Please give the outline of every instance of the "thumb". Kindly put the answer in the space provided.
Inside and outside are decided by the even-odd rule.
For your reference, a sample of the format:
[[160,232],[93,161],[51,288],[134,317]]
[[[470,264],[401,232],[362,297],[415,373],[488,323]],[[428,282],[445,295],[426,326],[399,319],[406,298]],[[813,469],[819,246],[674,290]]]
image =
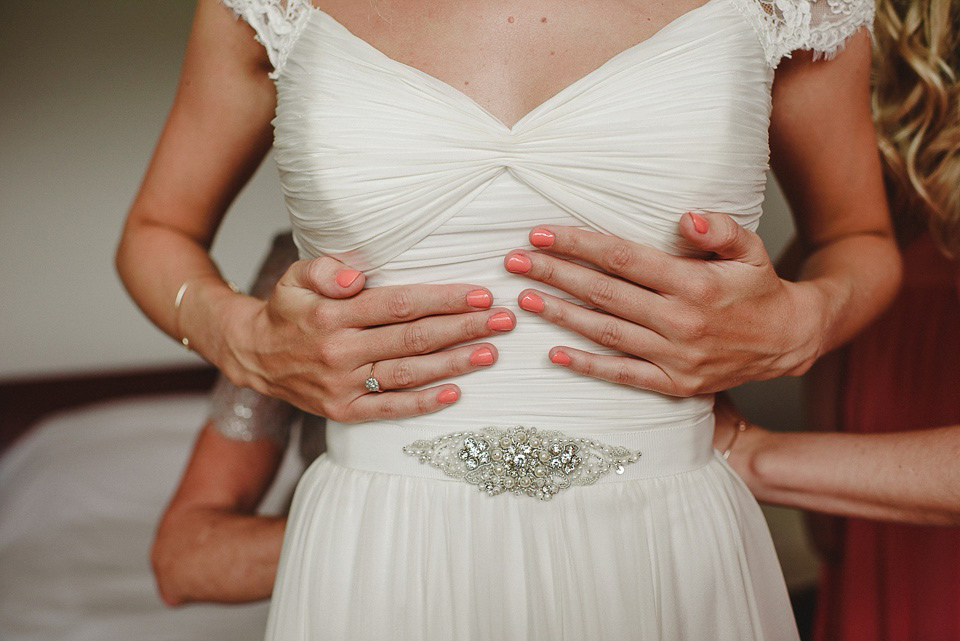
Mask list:
[[718,213],[698,213],[688,212],[680,218],[680,232],[695,248],[715,254],[717,258],[745,263],[759,267],[768,264],[770,260],[762,240],[757,234],[742,227],[730,215]]
[[361,291],[365,284],[365,278],[362,272],[350,268],[337,259],[330,257],[323,257],[314,259],[298,261],[291,266],[281,280],[282,284],[309,290],[326,298],[341,299],[352,297]]

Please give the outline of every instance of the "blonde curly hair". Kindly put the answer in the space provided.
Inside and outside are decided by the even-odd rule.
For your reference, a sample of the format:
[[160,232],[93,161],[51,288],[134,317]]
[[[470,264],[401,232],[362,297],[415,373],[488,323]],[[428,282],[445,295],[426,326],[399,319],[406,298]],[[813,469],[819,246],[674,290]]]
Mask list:
[[960,77],[960,0],[879,0],[876,19],[873,103],[888,193],[901,237],[908,238],[926,228],[943,251],[950,257],[960,256]]

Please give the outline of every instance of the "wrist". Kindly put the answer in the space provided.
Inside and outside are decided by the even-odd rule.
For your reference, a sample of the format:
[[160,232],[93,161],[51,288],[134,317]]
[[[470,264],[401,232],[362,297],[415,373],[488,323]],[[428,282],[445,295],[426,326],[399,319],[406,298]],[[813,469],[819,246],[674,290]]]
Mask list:
[[745,479],[754,495],[761,502],[778,505],[791,505],[798,491],[802,492],[810,484],[815,482],[809,475],[810,469],[805,465],[804,434],[799,433],[776,432],[757,428],[745,446],[746,464],[749,480]]
[[216,314],[214,328],[217,351],[217,366],[231,382],[238,386],[252,389],[264,394],[262,379],[255,373],[260,371],[256,359],[257,337],[265,337],[265,331],[259,326],[263,318],[262,312],[266,305],[266,302],[247,296],[225,296],[217,298],[214,304]]
[[790,282],[785,283],[792,300],[790,316],[784,326],[790,328],[792,334],[790,343],[793,347],[790,359],[785,368],[784,374],[792,376],[804,375],[827,349],[828,337],[836,315],[836,306],[830,303],[834,299],[826,283],[815,281],[802,281],[794,283]]
[[238,292],[234,285],[226,282],[217,275],[190,279],[181,290],[176,322],[178,334],[176,338],[225,373],[233,368],[231,355],[235,353],[239,333],[238,327],[248,315],[248,302],[257,302]]
[[772,433],[756,425],[750,424],[748,428],[741,433],[729,457],[731,463],[748,487],[758,500],[762,500],[769,486],[767,477],[768,467],[769,440]]
[[748,429],[749,425],[746,420],[741,419],[736,422],[733,431],[733,433],[728,442],[725,448],[722,452],[722,457],[726,460],[728,460],[737,441],[740,435]]

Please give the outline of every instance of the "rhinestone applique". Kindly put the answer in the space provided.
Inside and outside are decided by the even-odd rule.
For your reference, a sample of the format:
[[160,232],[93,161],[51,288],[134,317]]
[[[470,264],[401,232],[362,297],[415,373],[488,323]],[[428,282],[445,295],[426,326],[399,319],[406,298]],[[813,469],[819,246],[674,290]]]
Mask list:
[[622,475],[625,466],[637,462],[642,453],[622,447],[607,445],[591,439],[570,437],[558,431],[539,431],[535,428],[518,426],[508,429],[488,427],[476,432],[458,432],[430,440],[419,440],[403,448],[404,452],[443,471],[446,475],[478,486],[479,490],[492,496],[506,492],[548,500],[560,491],[575,485],[590,485],[611,471]]

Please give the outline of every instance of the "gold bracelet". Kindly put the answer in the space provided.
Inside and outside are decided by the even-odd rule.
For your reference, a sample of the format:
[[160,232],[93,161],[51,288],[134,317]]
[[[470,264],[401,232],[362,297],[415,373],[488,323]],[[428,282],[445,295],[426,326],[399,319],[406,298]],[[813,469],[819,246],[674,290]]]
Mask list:
[[[180,342],[188,351],[192,351],[189,339],[180,332],[180,316],[179,312],[184,295],[189,286],[189,281],[185,281],[180,287],[177,293],[174,304],[175,312],[176,333],[181,336]],[[241,293],[239,288],[233,281],[225,281],[226,285],[235,293]]]
[[748,423],[742,419],[738,421],[736,426],[737,430],[734,434],[727,447],[723,452],[722,455],[725,460],[729,458],[732,449],[739,435],[748,429]]
[[174,306],[175,310],[175,314],[176,334],[181,336],[180,341],[183,346],[189,351],[191,351],[190,343],[188,338],[180,333],[180,308],[184,295],[187,290],[189,285],[189,281],[185,281],[180,287],[177,293]]

